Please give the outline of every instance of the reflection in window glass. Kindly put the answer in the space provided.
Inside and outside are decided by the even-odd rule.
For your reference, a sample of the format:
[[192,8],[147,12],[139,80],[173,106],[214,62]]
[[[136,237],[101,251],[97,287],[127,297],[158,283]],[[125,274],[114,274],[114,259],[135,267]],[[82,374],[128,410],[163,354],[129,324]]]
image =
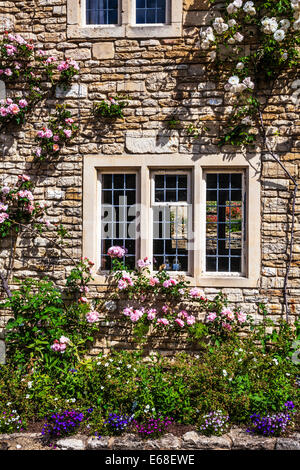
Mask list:
[[145,24],[166,23],[166,0],[136,0],[136,24]]
[[136,242],[136,174],[102,174],[101,178],[102,182],[101,199],[101,270],[110,270],[111,266],[111,259],[107,254],[108,249],[112,246],[120,246],[126,249],[126,253],[123,260],[130,268],[134,268],[135,264]]
[[154,269],[158,269],[161,265],[165,265],[167,270],[176,271],[188,271],[188,243],[189,211],[190,207],[188,199],[188,179],[187,175],[171,174],[155,175],[154,187],[153,226],[153,263]]
[[118,24],[118,0],[86,0],[86,25],[97,24]]
[[241,272],[242,268],[243,223],[242,173],[220,173],[218,174],[207,174],[206,204],[206,271],[211,272]]

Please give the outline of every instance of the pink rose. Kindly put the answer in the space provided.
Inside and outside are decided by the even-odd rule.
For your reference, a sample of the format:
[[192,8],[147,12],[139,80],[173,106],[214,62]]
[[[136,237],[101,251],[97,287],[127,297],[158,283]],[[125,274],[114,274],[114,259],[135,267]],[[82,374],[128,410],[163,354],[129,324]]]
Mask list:
[[98,312],[96,311],[91,311],[86,314],[86,320],[90,323],[94,323],[98,321],[100,316]]
[[191,316],[188,316],[186,320],[188,325],[190,326],[194,324],[196,320],[194,316],[193,315],[189,315]]
[[240,323],[244,323],[247,319],[247,315],[246,314],[241,312],[237,312],[237,316],[238,320]]
[[10,216],[5,212],[1,212],[0,215],[0,224],[1,224]]
[[18,101],[20,102],[18,103],[21,108],[25,108],[28,104],[27,100],[26,99],[22,99]]
[[183,320],[179,318],[176,318],[175,321],[181,328],[184,327],[185,324]]
[[149,309],[148,311],[147,318],[148,320],[152,320],[156,317],[156,313],[157,313],[156,309]]
[[211,322],[215,320],[217,316],[218,315],[214,312],[210,312],[208,316],[207,317],[207,321]]
[[160,324],[162,324],[166,326],[169,325],[169,320],[165,318],[159,318],[158,320],[157,318],[157,323]]
[[150,277],[149,282],[150,286],[156,286],[154,285],[159,284],[159,279],[156,277]]
[[68,129],[64,129],[63,131],[66,137],[69,138],[71,137],[72,133],[72,131]]
[[119,246],[113,246],[109,248],[107,254],[112,258],[117,258],[115,257],[121,258],[125,255],[126,251],[125,249]]
[[18,105],[16,104],[10,104],[7,109],[8,111],[8,113],[15,115],[19,113],[20,111],[20,109]]
[[202,300],[206,299],[205,298],[204,292],[198,288],[197,287],[193,287],[195,288],[190,289],[189,293],[190,297],[195,298],[200,298]]

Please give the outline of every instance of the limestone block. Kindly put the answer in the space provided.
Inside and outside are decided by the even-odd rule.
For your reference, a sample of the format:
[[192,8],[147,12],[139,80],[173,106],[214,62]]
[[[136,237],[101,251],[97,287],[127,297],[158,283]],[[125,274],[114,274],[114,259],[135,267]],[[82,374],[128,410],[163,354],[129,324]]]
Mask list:
[[6,14],[4,15],[0,15],[0,32],[8,31],[9,32],[13,31],[15,26],[15,17],[12,15]]
[[146,87],[148,91],[156,91],[154,92],[163,91],[168,91],[172,90],[176,86],[176,82],[175,78],[170,76],[171,75],[165,72],[160,72],[158,73],[153,73],[149,75],[146,79]]
[[0,100],[5,100],[6,98],[6,89],[5,82],[1,80],[0,81]]
[[145,91],[145,83],[142,81],[126,81],[118,83],[117,84],[117,91],[120,92],[141,92]]
[[69,25],[74,25],[78,24],[79,20],[79,15],[78,0],[68,0],[67,5],[67,21]]
[[64,438],[59,440],[58,440],[56,444],[58,448],[62,449],[63,450],[85,450],[85,446],[83,441],[81,439],[71,438]]
[[167,131],[163,133],[159,133],[149,134],[138,131],[128,131],[126,135],[125,145],[126,149],[129,153],[135,153],[140,154],[149,153],[153,154],[158,153],[174,153],[178,151],[179,139],[177,131]]
[[87,85],[82,84],[78,83],[75,83],[65,89],[66,88],[57,85],[55,93],[56,97],[57,98],[86,98],[87,96]]
[[209,437],[201,435],[198,433],[193,431],[185,433],[182,437],[184,446],[185,447],[200,449],[230,449],[230,439],[225,436],[213,436]]
[[93,44],[92,52],[93,58],[102,60],[109,59],[113,59],[114,57],[114,43],[112,42],[99,42],[101,43],[97,43]]
[[91,58],[91,53],[90,49],[86,48],[76,48],[78,49],[74,49],[66,50],[66,56],[68,57],[72,57],[72,59],[77,60],[86,60]]

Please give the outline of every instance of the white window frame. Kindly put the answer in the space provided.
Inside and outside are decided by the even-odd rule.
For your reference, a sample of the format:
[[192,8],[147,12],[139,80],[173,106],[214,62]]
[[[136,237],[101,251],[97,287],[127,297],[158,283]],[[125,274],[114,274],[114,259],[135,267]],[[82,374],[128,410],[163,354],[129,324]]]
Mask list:
[[[100,217],[98,172],[114,172],[124,173],[126,167],[127,172],[138,171],[141,190],[136,197],[140,204],[140,216],[138,221],[140,225],[139,240],[136,256],[142,258],[151,256],[153,241],[151,235],[152,226],[151,211],[151,174],[162,169],[166,171],[191,171],[191,186],[193,205],[193,215],[192,228],[194,236],[190,274],[186,275],[186,279],[193,285],[201,287],[224,288],[249,288],[258,287],[261,273],[260,233],[261,227],[260,186],[260,162],[259,155],[248,157],[242,154],[238,154],[232,159],[225,161],[223,154],[209,155],[203,155],[197,159],[189,158],[184,154],[173,154],[170,159],[170,154],[131,154],[129,155],[114,156],[113,162],[105,156],[85,155],[84,160],[83,185],[83,254],[94,262],[99,259],[99,252],[100,248],[98,231],[100,226],[99,221]],[[244,265],[245,272],[242,276],[237,273],[205,273],[205,249],[206,197],[205,177],[207,170],[216,173],[223,171],[228,173],[236,171],[245,171],[246,203],[246,237],[247,243],[244,252],[248,260]],[[93,272],[96,284],[105,284],[107,279],[107,273],[99,272],[97,262]],[[174,270],[174,275],[180,274]]]
[[166,23],[162,24],[136,24],[136,5],[135,0],[119,0],[119,25],[87,25],[85,13],[86,11],[86,0],[67,0],[67,36],[72,39],[123,38],[146,38],[150,39],[161,38],[174,38],[182,36],[183,6],[183,0],[167,0],[166,11]]

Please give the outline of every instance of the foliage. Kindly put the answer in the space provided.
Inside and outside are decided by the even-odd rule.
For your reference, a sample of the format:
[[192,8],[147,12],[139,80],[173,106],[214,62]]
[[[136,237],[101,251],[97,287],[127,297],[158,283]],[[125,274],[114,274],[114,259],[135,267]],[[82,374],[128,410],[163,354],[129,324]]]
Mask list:
[[40,50],[36,50],[35,46],[32,41],[26,41],[23,37],[18,34],[10,34],[5,32],[0,43],[0,74],[2,79],[9,83],[14,83],[19,80],[22,84],[23,96],[8,99],[2,102],[2,106],[0,106],[0,121],[2,128],[11,123],[20,124],[24,122],[26,114],[40,101],[46,97],[49,93],[49,82],[51,88],[58,85],[65,88],[70,85],[72,78],[79,72],[79,66],[73,59],[69,58],[59,62],[56,57],[52,56],[47,57],[45,51]]
[[73,434],[78,431],[78,429],[83,420],[88,420],[90,412],[91,414],[94,409],[88,409],[86,413],[79,412],[75,410],[66,410],[59,413],[55,413],[48,417],[41,434],[52,438],[59,438]]
[[173,418],[163,417],[157,418],[150,418],[145,422],[139,423],[135,420],[133,423],[137,431],[139,436],[145,439],[150,438],[157,438],[166,432],[167,432],[168,428],[173,421]]
[[293,424],[292,420],[291,413],[294,407],[293,402],[288,402],[284,404],[285,409],[281,413],[269,414],[266,416],[262,416],[258,413],[250,416],[251,421],[251,425],[247,432],[261,434],[267,436],[279,436],[285,433],[288,427]]
[[[8,401],[24,421],[38,420],[71,408],[78,412],[84,413],[91,408],[95,409],[89,416],[87,430],[98,435],[111,434],[111,424],[117,424],[117,432],[121,431],[122,423],[129,424],[132,416],[139,429],[145,429],[161,417],[168,417],[176,423],[203,425],[207,419],[207,428],[202,432],[211,432],[218,410],[229,416],[229,424],[251,424],[251,416],[259,414],[262,418],[268,415],[277,415],[287,409],[292,423],[295,414],[291,408],[295,409],[299,408],[299,385],[295,382],[299,373],[298,367],[286,353],[288,346],[291,352],[296,337],[291,328],[281,330],[282,341],[278,342],[274,336],[263,350],[258,340],[260,333],[253,330],[247,337],[241,338],[232,337],[217,345],[209,345],[197,355],[184,353],[174,355],[171,360],[158,354],[145,357],[142,351],[136,352],[112,352],[109,356],[101,355],[92,359],[81,358],[75,365],[72,356],[66,356],[65,366],[56,367],[36,361],[32,362],[29,367],[18,369],[13,361],[0,368],[0,409],[6,409]],[[222,428],[220,419],[220,430],[217,425],[217,434]]]
[[3,306],[11,309],[13,316],[6,325],[6,336],[8,348],[8,356],[19,368],[35,364],[39,364],[49,369],[53,367],[65,367],[76,363],[85,350],[88,343],[93,340],[92,334],[97,328],[94,323],[89,322],[86,317],[91,309],[88,303],[80,303],[74,302],[68,305],[64,303],[61,292],[48,280],[37,281],[29,278],[19,284],[19,290],[14,290],[11,298],[6,301]]
[[229,427],[228,425],[229,415],[221,410],[216,410],[218,411],[213,411],[203,416],[200,421],[199,430],[201,433],[208,436],[215,435],[219,436],[223,434],[227,431]]
[[94,264],[85,257],[83,260],[83,257],[71,271],[67,279],[66,284],[67,290],[74,296],[81,296],[86,294],[89,292],[88,283],[93,279],[91,273],[91,269]]
[[45,214],[45,205],[40,202],[34,202],[34,197],[32,191],[33,184],[28,175],[19,175],[17,181],[14,186],[2,186],[0,189],[0,238],[4,238],[10,234],[12,229],[18,234],[21,225],[26,224],[31,224],[35,227],[39,227],[39,218]]
[[[256,138],[256,128],[260,126],[260,112],[264,105],[257,97],[262,82],[271,90],[274,83],[285,71],[294,72],[299,64],[300,25],[299,8],[298,0],[287,0],[281,1],[271,0],[260,2],[234,0],[225,3],[221,9],[221,15],[213,18],[211,27],[204,29],[200,32],[202,50],[207,50],[211,60],[215,62],[220,73],[229,74],[229,78],[224,88],[233,98],[233,111],[225,127],[223,136],[219,143],[220,146],[227,144],[242,146],[253,145]],[[249,45],[247,56],[244,45]],[[255,43],[255,47],[250,46]]]
[[56,112],[54,116],[50,118],[48,126],[37,132],[36,140],[40,146],[35,151],[37,160],[43,160],[48,157],[53,156],[57,156],[65,142],[68,142],[73,139],[79,127],[75,125],[70,111],[66,109],[66,105],[56,105]]
[[99,117],[109,118],[111,119],[124,118],[123,109],[129,104],[120,97],[109,97],[108,100],[103,100],[100,102],[94,104],[93,111],[94,116]]

